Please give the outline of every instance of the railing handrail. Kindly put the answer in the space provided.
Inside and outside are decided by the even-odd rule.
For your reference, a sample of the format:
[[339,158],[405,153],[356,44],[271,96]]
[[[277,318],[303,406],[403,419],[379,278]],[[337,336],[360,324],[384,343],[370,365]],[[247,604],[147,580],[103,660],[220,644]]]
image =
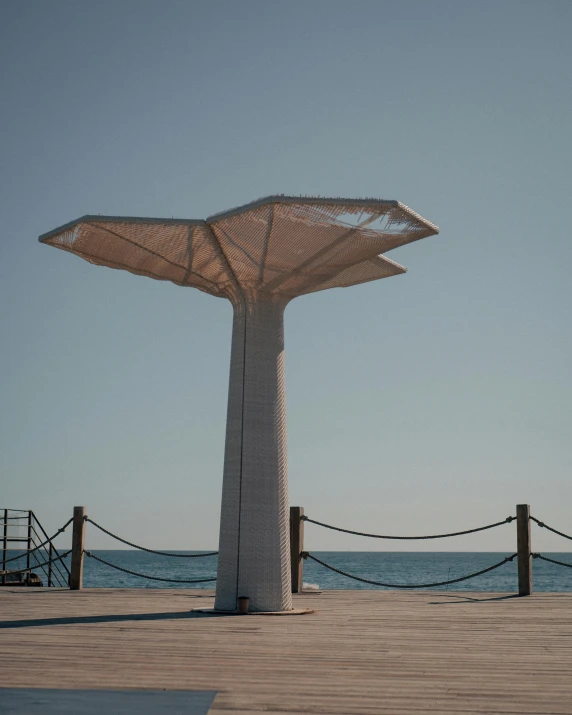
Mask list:
[[[66,525],[51,539],[38,546],[36,544],[35,537],[40,538],[40,535],[34,526],[34,520],[40,527],[44,531],[41,525],[33,514],[33,520],[30,526],[31,530],[35,536],[24,539],[35,548],[28,549],[28,555],[35,557],[37,564],[39,562],[35,552],[42,547],[49,554],[49,549],[44,548],[46,543],[50,543],[52,550],[56,552],[56,555],[60,555],[52,541],[70,522],[68,521]],[[65,584],[69,577],[69,571],[67,578],[60,568],[60,562],[56,562],[55,567],[56,575],[58,580]],[[43,570],[44,575],[48,578],[48,586],[50,586],[52,578],[49,571]],[[67,567],[64,561],[61,561],[61,563],[67,571]]]
[[301,552],[301,557],[305,559],[309,558],[330,570],[357,581],[369,584],[388,588],[405,589],[415,589],[432,588],[465,581],[496,569],[505,564],[512,561],[519,554],[515,553],[510,556],[506,557],[501,561],[479,571],[460,577],[448,580],[438,582],[419,584],[404,584],[386,583],[363,578],[348,573],[332,566],[314,556],[309,552]]
[[[460,582],[482,575],[518,558],[519,595],[530,595],[532,591],[532,559],[540,559],[562,567],[572,568],[572,564],[560,561],[531,551],[531,522],[571,541],[572,536],[550,526],[530,514],[530,505],[518,503],[516,517],[510,516],[501,521],[470,529],[446,533],[414,536],[375,534],[351,530],[318,521],[304,515],[302,507],[292,507],[290,511],[291,526],[290,531],[292,543],[296,543],[296,550],[292,554],[292,570],[297,569],[297,579],[292,578],[293,588],[297,583],[301,591],[302,573],[299,560],[308,558],[335,572],[352,579],[368,584],[391,588],[416,589],[436,587]],[[517,520],[517,552],[499,562],[479,571],[463,576],[438,582],[419,584],[396,584],[376,581],[348,573],[325,562],[303,549],[303,521],[339,532],[370,538],[394,540],[422,540],[447,538],[480,532],[501,526]],[[50,586],[53,573],[65,583],[66,579],[59,567],[63,566],[68,575],[67,581],[71,588],[81,588],[83,561],[84,554],[109,567],[137,577],[171,583],[190,584],[216,581],[216,577],[187,579],[170,579],[137,572],[105,560],[84,548],[85,523],[89,523],[112,538],[136,549],[159,556],[186,558],[216,556],[219,552],[185,553],[161,551],[142,546],[121,537],[105,528],[87,516],[85,507],[75,507],[73,517],[50,538],[32,510],[4,510],[4,520],[0,519],[0,526],[4,525],[4,550],[2,576],[3,583],[7,573],[28,573],[35,569],[50,568],[48,576]],[[29,536],[17,540],[28,542],[28,550],[6,560],[6,544],[15,538],[8,535],[9,521],[25,520],[27,514],[28,522],[20,525],[27,527]],[[61,555],[52,541],[73,522],[74,528],[71,549]],[[8,571],[4,565],[27,555],[27,568]],[[38,556],[42,549],[47,552],[49,544],[49,559],[41,563]],[[63,559],[71,553],[72,557],[71,573]],[[7,516],[11,511],[18,511],[23,515],[16,517]],[[36,565],[29,564],[31,556],[36,561]],[[41,543],[35,542],[43,537]]]
[[[34,521],[36,522],[46,538],[49,538],[45,530],[33,511],[31,511]],[[70,573],[69,570],[63,561],[61,562],[65,569],[69,577]],[[56,546],[53,544],[53,548],[57,556],[60,556]],[[72,519],[71,519],[66,523],[66,527],[71,523]]]
[[[36,568],[41,568],[44,575],[48,581],[48,587],[52,586],[52,580],[54,580],[54,575],[58,586],[63,586],[67,585],[68,579],[61,569],[60,564],[67,570],[64,559],[59,559],[60,555],[53,543],[54,537],[36,547],[36,542],[33,536],[30,543],[35,547],[29,551],[29,555],[36,561]],[[39,549],[43,549],[48,558],[48,571],[45,565],[41,565],[37,554]],[[57,532],[56,536],[64,531],[70,523],[69,521]],[[37,531],[32,527],[35,535],[39,538]],[[52,559],[54,552],[58,558],[54,560]],[[50,548],[46,548],[46,543],[49,543]]]
[[[44,547],[60,534],[64,532],[67,527],[71,523],[72,519],[70,519],[67,523],[56,532],[52,537],[48,537],[45,541],[35,546],[33,549],[29,550],[29,553],[32,553]],[[5,564],[23,557],[26,553],[27,550],[23,550],[22,555],[15,556],[5,560]]]
[[[68,583],[65,575],[60,568],[60,564],[65,564],[59,553],[53,544],[53,540],[49,536],[47,541],[37,545],[36,538],[40,539],[40,535],[34,525],[36,522],[45,534],[45,531],[31,510],[30,517],[29,533],[31,534],[28,546],[27,563],[27,567],[39,569],[47,580],[48,587],[51,587],[54,576],[58,586],[64,586]],[[38,557],[38,551],[42,548],[48,559],[46,563],[41,563]],[[64,531],[69,524],[69,520],[57,533],[53,538]],[[46,547],[46,543],[49,543],[52,550],[52,554]],[[52,558],[54,550],[56,553],[56,559]],[[36,562],[32,567],[31,558]]]
[[536,523],[539,527],[544,528],[560,536],[569,540],[572,540],[572,536],[558,530],[550,526],[531,515],[530,519]]
[[152,575],[144,574],[130,570],[107,561],[84,549],[84,554],[110,567],[128,574],[143,578],[148,580],[152,580],[162,582],[187,584],[192,583],[198,583],[213,582],[217,580],[216,577],[212,577],[195,579],[172,579],[159,577]]
[[[60,586],[67,586],[69,578],[69,570],[53,540],[69,526],[70,520],[52,536],[49,536],[33,510],[20,510],[4,508],[0,524],[3,528],[3,533],[0,538],[3,542],[2,567],[2,583],[6,585],[6,573],[29,573],[36,569],[46,578],[48,587],[55,581]],[[8,543],[26,543],[27,547],[15,556],[6,559]],[[7,569],[6,564],[22,558],[26,558],[26,569]],[[27,536],[14,536],[8,533],[9,527],[26,528]],[[9,515],[13,512],[18,512],[17,516]]]
[[[25,516],[9,516],[7,517],[0,517],[0,525],[3,525],[5,521],[20,520],[28,518]],[[9,510],[7,511],[11,511],[13,510]]]
[[536,559],[540,559],[563,567],[572,568],[572,564],[553,559],[545,556],[539,553],[532,553],[531,556]]
[[362,532],[346,529],[314,520],[305,515],[301,515],[300,520],[309,522],[328,529],[359,536],[371,538],[391,540],[425,540],[445,538],[459,536],[478,532],[494,528],[511,522],[517,518],[510,516],[501,521],[487,525],[462,531],[447,533],[430,535],[412,536],[381,535]]
[[[34,552],[30,551],[37,563],[36,568],[41,568],[44,575],[48,580],[48,586],[51,586],[52,577],[55,571],[55,575],[59,585],[66,585],[69,579],[69,571],[63,559],[59,559],[52,560],[48,549],[44,549],[47,553],[50,567],[53,564],[55,568],[53,571],[51,568],[46,571],[46,567],[39,564],[39,560]],[[41,536],[35,528],[36,524],[49,542],[56,557],[60,556],[59,552],[46,532],[41,523],[38,519],[33,510],[30,510],[31,519],[30,527],[36,537],[40,540]],[[70,520],[57,532],[59,533],[69,526]],[[60,568],[60,563],[68,573],[67,578]],[[35,546],[35,540],[32,536],[31,543]]]
[[141,546],[127,540],[109,531],[87,516],[86,515],[85,521],[90,523],[100,530],[116,540],[139,550],[158,555],[170,557],[189,558],[197,558],[217,555],[219,552],[207,552],[191,554],[184,554],[173,552],[168,552],[156,550]]
[[51,559],[43,563],[33,566],[27,567],[23,569],[11,570],[1,571],[7,575],[12,574],[27,573],[37,568],[43,567],[51,563],[58,561],[60,561],[71,553],[71,549],[56,558]]

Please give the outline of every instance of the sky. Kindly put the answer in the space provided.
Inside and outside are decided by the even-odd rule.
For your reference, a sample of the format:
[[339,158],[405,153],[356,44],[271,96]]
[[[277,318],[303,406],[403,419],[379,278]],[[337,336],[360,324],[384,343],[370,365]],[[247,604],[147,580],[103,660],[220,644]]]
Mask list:
[[[387,256],[409,267],[407,275],[302,297],[289,304],[285,317],[290,501],[318,520],[370,533],[424,534],[475,527],[514,515],[516,503],[530,503],[533,515],[563,531],[572,532],[572,422],[571,243],[572,5],[568,0],[422,0],[186,1],[173,0],[0,1],[0,507],[32,509],[51,534],[82,504],[96,522],[134,542],[160,549],[217,548],[232,319],[231,304],[194,290],[93,265],[36,241],[39,235],[85,214],[201,218],[273,193],[398,199],[440,227],[440,234],[390,252]],[[307,550],[380,550],[515,551],[515,525],[443,542],[378,542],[306,526]],[[535,528],[533,550],[569,551],[571,543]],[[90,527],[85,548],[115,548],[117,544]]]

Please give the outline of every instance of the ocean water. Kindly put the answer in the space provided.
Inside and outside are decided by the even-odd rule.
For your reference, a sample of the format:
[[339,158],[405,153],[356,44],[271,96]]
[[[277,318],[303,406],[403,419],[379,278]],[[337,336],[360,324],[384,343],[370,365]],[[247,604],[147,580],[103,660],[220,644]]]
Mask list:
[[[491,566],[510,554],[504,553],[444,552],[312,552],[316,557],[336,568],[362,578],[394,584],[422,584],[453,579]],[[195,579],[216,577],[217,557],[189,558],[165,557],[134,550],[102,550],[92,552],[103,559],[123,568],[153,577],[177,579]],[[84,586],[89,587],[147,588],[213,588],[216,583],[179,584],[156,581],[151,578],[141,578],[113,569],[86,556],[84,560]],[[450,586],[433,587],[436,590],[517,592],[517,565],[515,560],[485,574]],[[533,563],[534,591],[562,592],[572,591],[572,570],[535,559]],[[309,559],[304,562],[304,582],[325,589],[377,589],[381,587],[356,581],[331,571]],[[545,553],[548,557],[572,564],[572,553]],[[17,569],[16,564],[26,565],[23,559],[7,564],[8,568]],[[41,568],[36,571],[45,582]]]

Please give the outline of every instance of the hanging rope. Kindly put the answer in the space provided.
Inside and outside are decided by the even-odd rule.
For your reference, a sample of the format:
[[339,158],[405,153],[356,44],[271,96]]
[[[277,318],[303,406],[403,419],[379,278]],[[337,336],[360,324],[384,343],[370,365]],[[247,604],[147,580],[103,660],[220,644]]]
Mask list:
[[572,568],[572,564],[571,564],[546,557],[538,553],[532,553],[531,556],[536,559],[540,559],[554,564],[570,568]]
[[14,574],[26,573],[34,570],[40,568],[44,567],[59,561],[63,559],[71,553],[71,549],[63,554],[55,558],[53,558],[43,563],[39,563],[35,565],[28,568],[16,570],[11,570],[3,572],[7,575]]
[[302,552],[301,555],[304,559],[309,558],[330,570],[357,581],[369,584],[398,589],[414,589],[429,588],[456,583],[467,580],[491,571],[498,568],[508,562],[512,561],[517,555],[516,553],[489,567],[474,573],[461,577],[449,580],[431,583],[419,584],[399,584],[385,583],[362,578],[345,572],[330,565],[313,556],[308,552]]
[[109,531],[88,517],[84,517],[86,521],[92,524],[101,531],[115,539],[131,547],[153,554],[171,557],[189,558],[193,558],[213,556],[218,554],[218,552],[213,552],[193,554],[185,554],[169,552],[165,552],[151,549],[135,544],[124,539]]
[[71,519],[62,527],[51,537],[47,539],[42,543],[34,548],[26,551],[19,555],[5,560],[4,563],[8,563],[15,560],[20,559],[37,551],[42,548],[47,544],[54,540],[58,535],[64,532],[69,525],[73,520],[73,518],[69,518]]
[[572,540],[572,536],[568,535],[553,528],[541,521],[530,515],[530,519],[537,523],[541,528],[545,528],[550,531],[562,537],[567,539]]
[[444,538],[457,536],[474,533],[494,528],[513,521],[516,517],[508,516],[505,520],[488,525],[463,531],[435,535],[413,536],[395,536],[372,534],[349,530],[316,521],[306,516],[300,516],[301,520],[307,521],[314,524],[333,530],[354,535],[372,538],[398,540],[423,540]]
[[194,583],[211,582],[216,581],[216,577],[212,578],[198,579],[171,579],[152,576],[129,570],[107,561],[88,551],[84,551],[84,554],[110,567],[128,574],[151,580],[173,583]]

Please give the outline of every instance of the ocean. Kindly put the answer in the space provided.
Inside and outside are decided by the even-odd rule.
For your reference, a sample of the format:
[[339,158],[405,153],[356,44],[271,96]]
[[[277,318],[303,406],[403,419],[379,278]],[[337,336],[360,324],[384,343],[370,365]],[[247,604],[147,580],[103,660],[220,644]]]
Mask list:
[[[338,569],[363,578],[394,584],[422,584],[453,579],[484,569],[502,560],[509,553],[441,552],[311,552],[317,558]],[[93,554],[122,568],[144,574],[149,577],[176,579],[196,579],[216,577],[217,557],[189,558],[166,557],[133,550],[93,550]],[[214,582],[190,584],[161,582],[148,578],[142,578],[113,569],[86,556],[84,560],[84,587],[151,588],[214,588]],[[437,590],[517,592],[517,568],[516,559],[494,570],[471,579],[447,586],[433,587]],[[378,589],[382,587],[360,582],[329,570],[309,559],[304,562],[304,583],[314,588],[327,589]],[[572,570],[537,559],[533,561],[534,592],[561,592],[572,591]],[[547,553],[543,556],[572,564],[572,553]],[[23,558],[6,565],[10,569],[16,569],[18,564],[26,565]],[[36,573],[46,582],[41,569],[36,569]],[[180,551],[176,553],[201,553]],[[17,555],[12,550],[8,555]]]

